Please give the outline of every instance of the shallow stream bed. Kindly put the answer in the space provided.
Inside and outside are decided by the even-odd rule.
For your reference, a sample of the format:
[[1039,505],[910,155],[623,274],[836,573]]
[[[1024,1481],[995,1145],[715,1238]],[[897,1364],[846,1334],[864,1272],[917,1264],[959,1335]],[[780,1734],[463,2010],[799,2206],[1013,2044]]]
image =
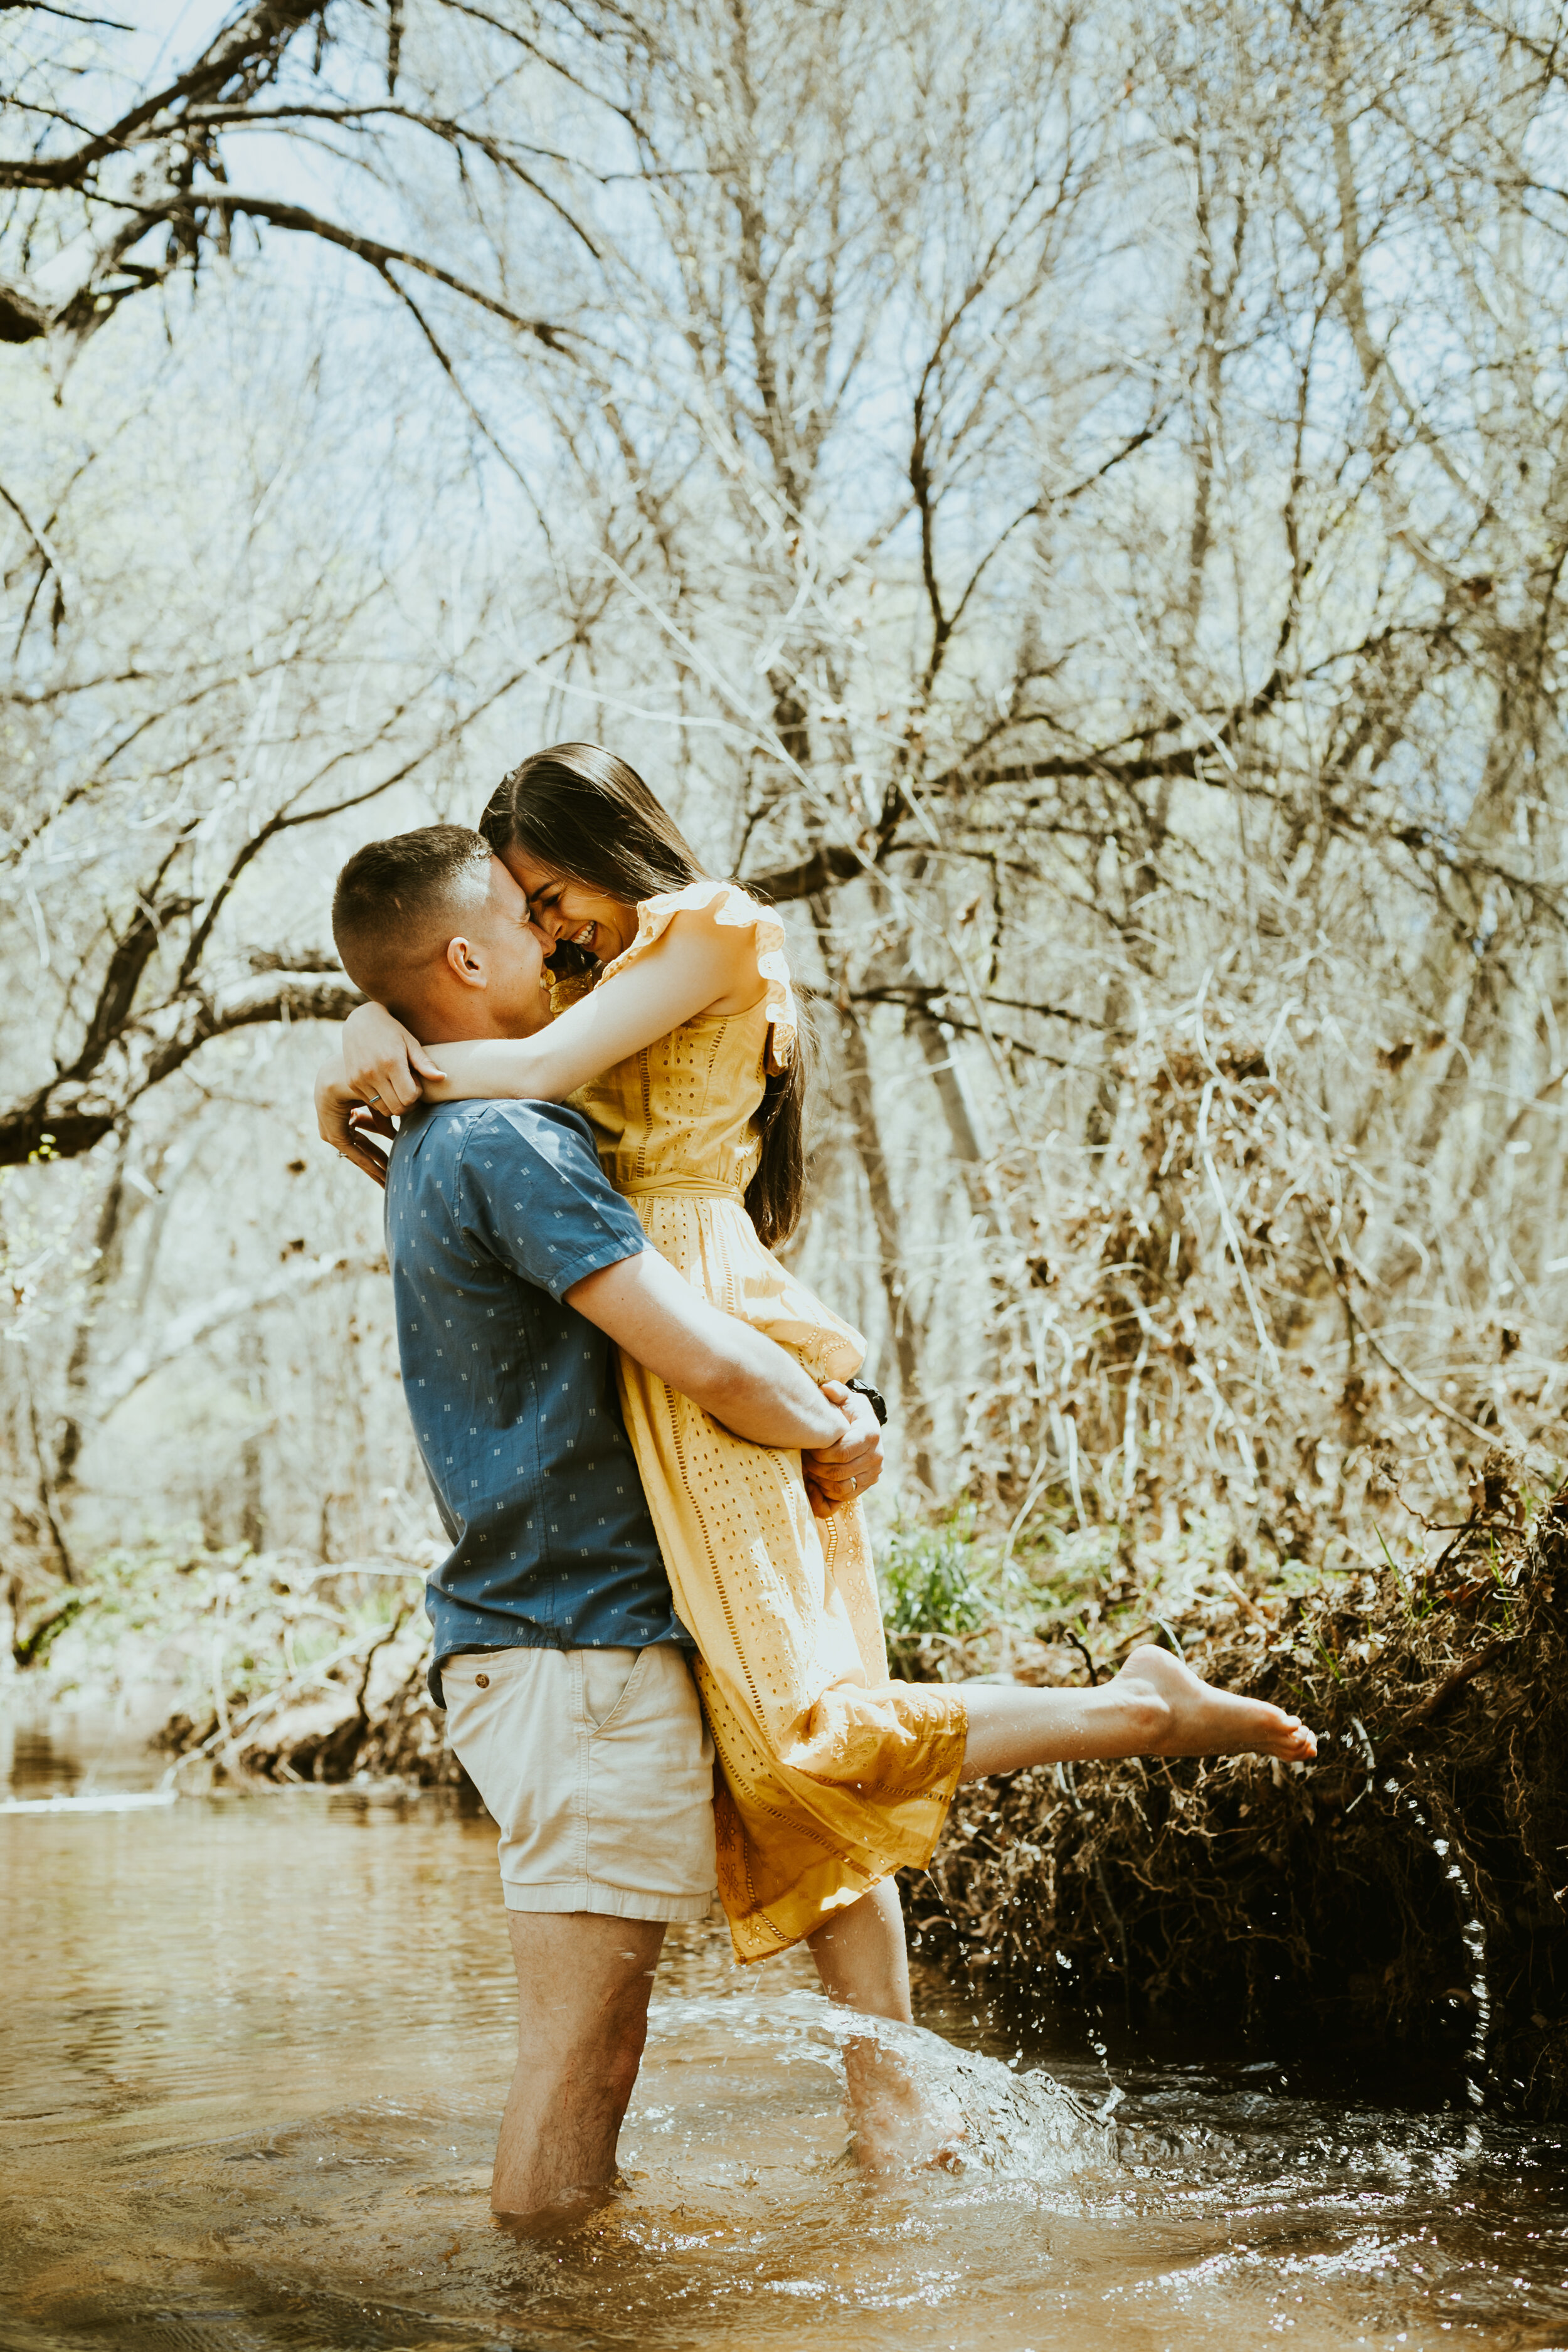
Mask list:
[[626,2184],[610,2204],[552,2243],[520,2243],[489,2218],[488,2164],[513,2052],[512,1990],[489,1827],[437,1797],[363,1789],[156,1801],[152,1771],[121,1756],[88,1759],[23,1733],[0,1823],[0,2344],[9,2352],[260,2352],[269,2347],[703,2352],[715,2346],[896,2352],[1163,2352],[1205,2345],[1568,2347],[1568,2168],[1559,2139],[1466,2107],[1463,2083],[1378,2080],[1327,2062],[1310,2079],[1205,2020],[1175,2043],[1110,2035],[1108,2072],[1083,2017],[1066,2011],[1026,2044],[934,1977],[922,1986],[922,2062],[965,2118],[960,2168],[868,2186],[847,2158],[841,2076],[827,2012],[797,1956],[742,1974],[720,1927],[672,1931],[657,1990],[648,2053],[622,2145]]

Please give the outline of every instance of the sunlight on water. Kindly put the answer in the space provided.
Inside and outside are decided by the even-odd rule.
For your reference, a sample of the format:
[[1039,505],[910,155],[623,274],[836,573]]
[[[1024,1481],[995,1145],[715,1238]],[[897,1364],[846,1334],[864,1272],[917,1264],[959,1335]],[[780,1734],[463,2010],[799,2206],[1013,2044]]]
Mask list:
[[1467,2117],[1296,2095],[1271,2062],[1118,2063],[1115,2115],[1085,2021],[1064,2017],[1048,2048],[1022,2053],[932,1980],[924,2011],[935,2031],[886,2028],[952,2128],[948,2163],[879,2182],[862,2177],[848,2148],[839,2046],[855,2026],[823,2002],[797,1956],[742,1975],[717,1926],[672,1932],[615,2200],[552,2242],[518,2242],[489,2218],[488,2168],[511,2057],[510,1980],[489,1829],[428,1797],[302,1791],[107,1812],[77,1809],[0,1818],[4,1953],[0,2344],[17,2352],[255,2352],[255,2347],[599,2347],[652,2352],[724,2346],[982,2352],[1184,2352],[1200,2346],[1568,2346],[1564,2187],[1554,2141],[1482,2116],[1466,2149]]

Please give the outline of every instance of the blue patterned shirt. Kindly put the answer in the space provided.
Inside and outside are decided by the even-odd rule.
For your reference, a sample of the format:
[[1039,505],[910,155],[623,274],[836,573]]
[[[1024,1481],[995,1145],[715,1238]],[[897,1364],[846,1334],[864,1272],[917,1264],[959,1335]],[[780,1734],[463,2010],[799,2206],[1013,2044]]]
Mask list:
[[403,1119],[387,1171],[386,1225],[404,1387],[420,1451],[452,1549],[427,1583],[426,1604],[436,1631],[432,1691],[440,1704],[440,1661],[458,1651],[518,1645],[561,1648],[691,1643],[679,1620],[618,1403],[609,1340],[561,1300],[575,1282],[646,1247],[641,1223],[601,1172],[587,1124],[577,1112],[546,1101],[476,1101],[416,1107]]

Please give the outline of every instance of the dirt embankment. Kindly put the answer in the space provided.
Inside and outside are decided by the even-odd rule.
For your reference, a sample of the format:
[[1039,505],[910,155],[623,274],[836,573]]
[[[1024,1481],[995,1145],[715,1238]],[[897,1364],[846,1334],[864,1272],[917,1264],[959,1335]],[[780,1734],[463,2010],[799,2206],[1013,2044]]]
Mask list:
[[238,1689],[225,1696],[216,1687],[207,1708],[172,1714],[153,1743],[172,1759],[176,1783],[202,1767],[219,1783],[340,1783],[361,1778],[472,1789],[445,1737],[444,1720],[426,1686],[431,1647],[423,1609],[404,1604],[388,1625],[363,1627],[345,1621],[346,1638],[326,1661],[292,1668],[255,1696]]
[[172,1715],[154,1744],[179,1764],[206,1762],[215,1779],[242,1785],[247,1781],[342,1783],[362,1777],[421,1784],[469,1786],[441,1729],[442,1719],[427,1692],[424,1656],[390,1685],[384,1677],[372,1697],[375,1650],[374,1644],[361,1672],[335,1677],[332,1694],[285,1698],[247,1722],[243,1710]]
[[1505,1462],[1493,1456],[1472,1488],[1470,1514],[1428,1571],[1354,1575],[1293,1599],[1237,1597],[1222,1627],[1196,1612],[1171,1626],[1193,1667],[1212,1680],[1301,1712],[1321,1735],[1318,1764],[1289,1769],[1257,1759],[1121,1762],[1049,1768],[963,1790],[931,1872],[909,1888],[927,1947],[962,1958],[1021,2000],[1048,1980],[1105,2000],[1247,2016],[1284,2043],[1332,2032],[1459,2053],[1485,2038],[1489,2093],[1544,2118],[1568,2113],[1568,1489],[1542,1512],[1527,1539]]
[[431,1638],[422,1594],[424,1563],[392,1559],[327,1564],[296,1553],[209,1552],[200,1549],[110,1555],[84,1584],[58,1596],[18,1628],[12,1653],[39,1704],[93,1709],[107,1718],[132,1695],[167,1710],[156,1740],[178,1790],[216,1782],[341,1782],[361,1776],[426,1784],[463,1782],[426,1684]]

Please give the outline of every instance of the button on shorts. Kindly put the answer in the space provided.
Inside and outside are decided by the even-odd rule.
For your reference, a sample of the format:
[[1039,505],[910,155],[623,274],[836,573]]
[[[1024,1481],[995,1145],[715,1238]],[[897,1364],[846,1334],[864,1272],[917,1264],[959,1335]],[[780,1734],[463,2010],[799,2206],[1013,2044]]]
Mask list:
[[448,1739],[500,1832],[498,1849],[504,1903],[512,1911],[589,1913],[647,1920],[693,1920],[707,1916],[716,1889],[712,1750],[686,1654],[671,1644],[624,1647],[567,1650],[525,1647],[448,1656],[440,1666]]

